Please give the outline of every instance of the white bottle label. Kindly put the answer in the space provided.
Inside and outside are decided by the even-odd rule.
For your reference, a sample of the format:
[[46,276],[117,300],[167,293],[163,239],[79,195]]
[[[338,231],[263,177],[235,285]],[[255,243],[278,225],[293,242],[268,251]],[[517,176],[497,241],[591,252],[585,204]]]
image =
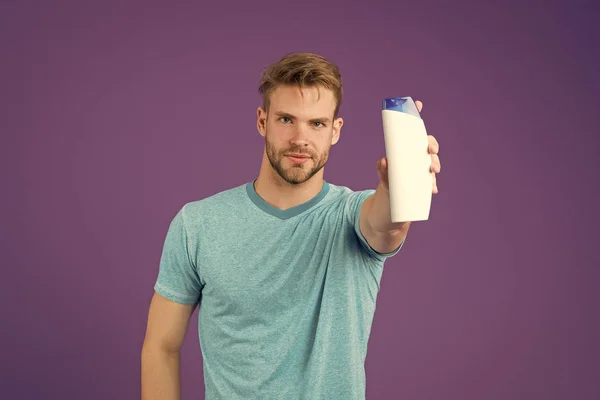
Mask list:
[[423,120],[410,114],[391,110],[382,110],[382,116],[386,154],[388,166],[388,176],[392,222],[423,221],[429,218],[431,204],[433,183],[433,174],[430,169],[431,165],[431,156],[428,151],[428,138]]

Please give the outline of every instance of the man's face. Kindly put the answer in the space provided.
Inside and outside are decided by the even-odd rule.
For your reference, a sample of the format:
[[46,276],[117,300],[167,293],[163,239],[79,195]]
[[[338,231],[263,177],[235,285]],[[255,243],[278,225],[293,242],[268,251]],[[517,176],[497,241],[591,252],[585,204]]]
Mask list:
[[266,153],[270,164],[280,177],[290,184],[300,184],[306,182],[323,168],[328,159],[330,147],[338,141],[341,127],[343,123],[341,118],[334,120],[334,113],[336,106],[335,96],[332,91],[321,87],[310,87],[301,89],[296,86],[280,86],[271,93],[268,114],[261,108],[258,109],[258,117],[257,126],[261,135],[265,137]]

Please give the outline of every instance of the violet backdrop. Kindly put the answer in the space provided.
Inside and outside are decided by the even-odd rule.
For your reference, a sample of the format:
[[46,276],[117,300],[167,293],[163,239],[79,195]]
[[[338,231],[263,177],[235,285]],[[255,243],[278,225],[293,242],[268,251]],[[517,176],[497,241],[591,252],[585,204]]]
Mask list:
[[[377,186],[376,162],[384,153],[380,108],[383,97],[410,95],[424,102],[423,117],[429,132],[440,141],[442,168],[429,222],[414,223],[404,250],[386,264],[367,359],[367,399],[572,399],[600,399],[600,260],[597,249],[600,91],[598,6],[591,1],[486,2],[474,1],[404,1],[238,2],[6,1],[0,6],[2,59],[1,113],[2,211],[0,229],[2,264],[1,397],[8,399],[139,399],[140,357],[149,301],[168,224],[180,206],[256,178],[264,142],[255,129],[255,111],[260,102],[257,87],[263,67],[292,51],[318,52],[340,65],[346,94],[341,111],[345,124],[340,142],[333,148],[325,174],[327,181],[359,190]],[[194,314],[182,353],[183,399],[203,398],[202,363]]]

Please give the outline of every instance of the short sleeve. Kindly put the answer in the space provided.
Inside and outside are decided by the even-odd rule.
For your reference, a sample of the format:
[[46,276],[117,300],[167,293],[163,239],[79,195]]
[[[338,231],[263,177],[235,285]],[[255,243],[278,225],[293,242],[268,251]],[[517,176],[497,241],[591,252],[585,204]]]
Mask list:
[[347,215],[362,246],[367,253],[379,261],[382,262],[398,253],[401,249],[404,243],[404,240],[394,251],[387,253],[382,253],[378,252],[371,247],[364,236],[360,229],[360,214],[363,203],[369,196],[374,194],[375,190],[370,189],[367,190],[352,192],[347,199],[346,208]]
[[183,304],[196,304],[200,299],[202,287],[198,271],[191,259],[189,255],[189,236],[185,226],[184,211],[183,207],[172,220],[166,235],[160,260],[158,276],[154,288],[157,293],[173,301]]

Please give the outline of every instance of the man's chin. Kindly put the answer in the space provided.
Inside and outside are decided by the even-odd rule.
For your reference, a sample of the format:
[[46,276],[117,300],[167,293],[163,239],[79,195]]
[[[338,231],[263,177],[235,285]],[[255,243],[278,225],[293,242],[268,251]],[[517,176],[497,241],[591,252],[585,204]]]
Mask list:
[[284,161],[280,159],[278,164],[272,165],[277,173],[283,180],[292,185],[299,185],[304,183],[311,179],[311,178],[319,172],[314,170],[314,166],[310,164],[314,161],[312,159],[302,164],[289,163],[290,160]]
[[295,184],[296,185],[301,184],[305,182],[310,179],[309,175],[305,173],[301,174],[297,174],[291,173],[293,174],[284,174],[283,179],[287,182],[291,184]]
[[295,166],[284,170],[279,175],[287,182],[291,184],[301,184],[309,180],[312,176],[310,170],[306,170],[301,167]]

